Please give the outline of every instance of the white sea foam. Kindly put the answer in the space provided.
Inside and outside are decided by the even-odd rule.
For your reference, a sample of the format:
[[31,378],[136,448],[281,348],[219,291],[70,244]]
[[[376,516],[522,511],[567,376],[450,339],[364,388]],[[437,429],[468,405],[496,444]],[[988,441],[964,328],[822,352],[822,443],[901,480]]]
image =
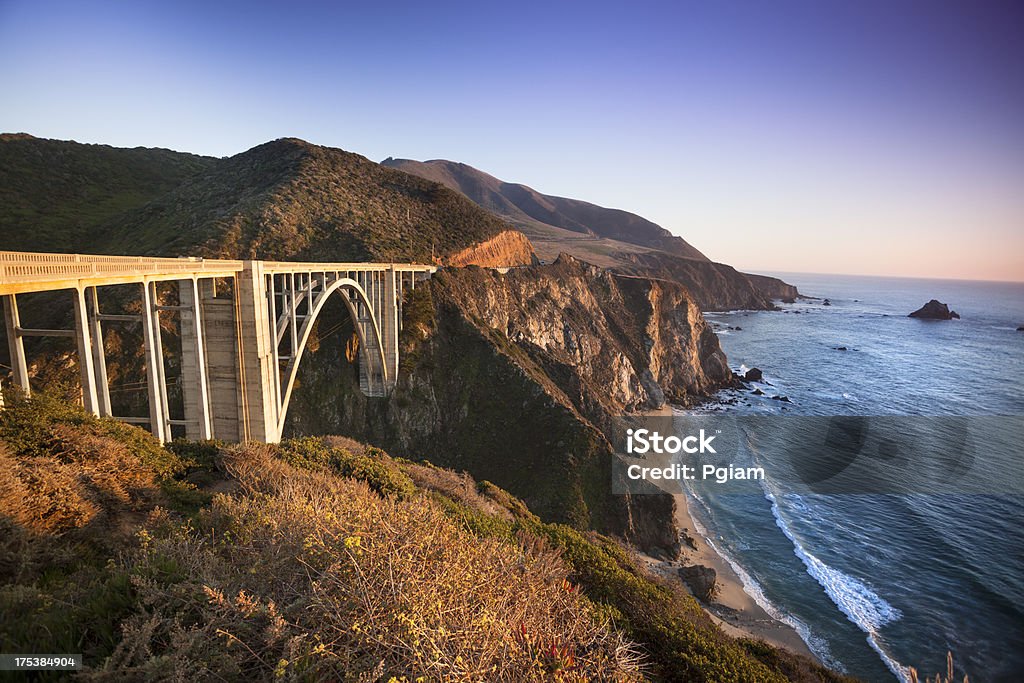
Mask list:
[[[814,634],[808,625],[798,618],[782,609],[767,598],[761,585],[723,548],[716,544],[696,515],[690,515],[695,530],[705,541],[732,569],[739,578],[744,592],[772,618],[793,628],[816,657],[827,666],[842,673],[847,672],[841,663],[833,658],[826,640]],[[699,503],[706,511],[710,510],[706,502],[694,491],[689,490],[692,499]]]
[[[909,669],[887,653],[879,640],[879,628],[902,618],[902,613],[872,590],[867,584],[823,562],[805,548],[796,537],[783,517],[776,496],[765,486],[765,497],[769,500],[776,524],[793,545],[795,553],[805,565],[809,574],[823,587],[826,593],[848,619],[868,635],[867,640],[889,670],[903,683],[910,683]],[[806,509],[806,505],[797,496],[793,496],[799,505]]]

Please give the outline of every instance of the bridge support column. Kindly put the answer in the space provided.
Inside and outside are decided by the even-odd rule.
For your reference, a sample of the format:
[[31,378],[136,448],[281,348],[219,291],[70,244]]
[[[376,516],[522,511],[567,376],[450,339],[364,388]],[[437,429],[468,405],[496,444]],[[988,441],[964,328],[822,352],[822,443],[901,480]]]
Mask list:
[[213,425],[211,411],[205,330],[204,300],[213,296],[203,296],[202,290],[209,290],[213,282],[195,278],[178,281],[179,299],[181,310],[182,387],[187,439],[213,439]]
[[91,339],[88,310],[84,288],[80,287],[75,289],[74,308],[74,320],[83,398],[83,406],[86,411],[98,416],[100,413],[97,392],[93,350],[93,343]]
[[89,309],[89,316],[98,403],[98,411],[101,416],[108,417],[112,415],[108,379],[105,358],[104,342],[97,287],[89,287],[87,291]]
[[156,294],[155,283],[145,281],[142,286],[144,348],[151,432],[161,443],[171,440],[170,427],[167,421],[167,396],[159,316],[156,306]]
[[280,410],[276,393],[278,368],[274,367],[274,352],[276,338],[272,340],[266,281],[262,261],[245,261],[243,269],[236,278],[236,310],[238,334],[239,383],[240,389],[239,402],[240,440],[275,443],[280,440],[278,421]]
[[21,324],[15,294],[3,296],[4,302],[4,307],[6,334],[10,352],[13,382],[28,396],[31,392],[23,340],[20,331]]
[[380,313],[380,322],[382,337],[382,344],[387,376],[387,383],[386,392],[390,392],[396,386],[399,363],[399,316],[398,292],[399,288],[395,269],[392,264],[384,273]]

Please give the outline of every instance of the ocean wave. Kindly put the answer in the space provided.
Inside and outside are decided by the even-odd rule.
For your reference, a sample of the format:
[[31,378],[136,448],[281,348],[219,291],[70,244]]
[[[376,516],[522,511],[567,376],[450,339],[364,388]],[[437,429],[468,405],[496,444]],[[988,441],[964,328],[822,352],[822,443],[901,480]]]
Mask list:
[[[776,495],[766,486],[763,491],[769,503],[777,526],[790,541],[797,556],[804,564],[808,572],[823,588],[832,601],[848,619],[868,635],[867,641],[889,670],[903,683],[910,682],[909,669],[887,653],[879,639],[879,629],[902,618],[902,612],[877,594],[865,583],[823,562],[803,546],[784,519]],[[807,507],[797,496],[793,496],[802,507]]]
[[[816,657],[827,666],[842,673],[846,673],[845,667],[833,657],[826,640],[814,634],[808,625],[798,618],[779,607],[766,596],[760,583],[739,564],[726,550],[715,543],[707,529],[696,515],[690,514],[691,520],[697,534],[704,539],[711,549],[729,565],[740,580],[744,592],[772,618],[793,628]],[[688,489],[691,499],[702,507],[707,515],[711,513],[710,506],[693,489]]]

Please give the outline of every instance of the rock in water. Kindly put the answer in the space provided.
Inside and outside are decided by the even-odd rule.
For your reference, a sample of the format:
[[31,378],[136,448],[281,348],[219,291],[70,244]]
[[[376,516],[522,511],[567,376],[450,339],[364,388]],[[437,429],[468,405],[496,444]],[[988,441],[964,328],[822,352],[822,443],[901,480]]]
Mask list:
[[950,311],[947,305],[935,299],[932,299],[919,309],[909,314],[908,317],[935,320],[943,320],[958,319],[961,317],[954,311]]
[[755,367],[750,369],[745,373],[744,378],[747,381],[759,381],[763,378],[763,374],[760,369]]
[[1024,325],[1020,326],[1015,330],[1019,332],[1024,331]]
[[694,565],[680,568],[678,572],[680,577],[698,599],[704,602],[711,602],[717,595],[717,577],[716,572],[713,568],[702,565]]

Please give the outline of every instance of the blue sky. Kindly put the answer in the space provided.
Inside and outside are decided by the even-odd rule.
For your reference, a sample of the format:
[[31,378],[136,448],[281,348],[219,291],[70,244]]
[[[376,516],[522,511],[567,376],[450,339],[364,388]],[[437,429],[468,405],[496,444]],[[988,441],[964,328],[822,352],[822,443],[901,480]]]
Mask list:
[[639,213],[678,233],[713,258],[751,269],[1024,280],[1024,33],[1024,4],[992,1],[577,3],[103,3],[0,0],[0,130],[121,146],[157,146],[224,157],[274,138],[292,135],[371,157],[446,158],[468,163],[506,180]]

